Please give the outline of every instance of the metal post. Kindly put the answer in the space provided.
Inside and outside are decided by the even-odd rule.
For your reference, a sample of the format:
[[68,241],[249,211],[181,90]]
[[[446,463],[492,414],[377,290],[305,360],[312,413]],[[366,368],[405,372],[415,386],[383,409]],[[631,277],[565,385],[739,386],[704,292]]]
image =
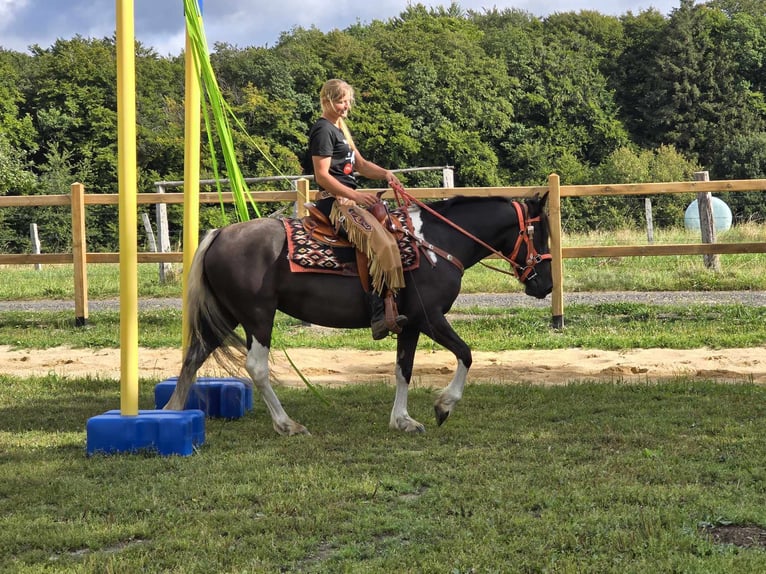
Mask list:
[[135,417],[138,413],[138,338],[137,239],[137,171],[135,57],[134,6],[131,0],[117,0],[117,73],[118,152],[119,209],[120,287],[121,415]]

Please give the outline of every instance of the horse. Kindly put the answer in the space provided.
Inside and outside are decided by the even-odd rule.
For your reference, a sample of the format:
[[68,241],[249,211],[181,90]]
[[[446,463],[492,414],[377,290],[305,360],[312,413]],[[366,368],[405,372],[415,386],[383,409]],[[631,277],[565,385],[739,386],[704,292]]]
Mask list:
[[[270,384],[269,355],[276,310],[307,323],[334,328],[369,328],[370,310],[359,277],[322,273],[294,273],[289,267],[286,232],[282,220],[262,218],[233,224],[209,232],[199,244],[187,277],[187,310],[191,332],[176,387],[165,408],[182,411],[197,372],[211,354],[229,366],[242,363],[266,405],[275,431],[281,435],[309,434],[308,429],[288,416]],[[437,426],[445,422],[462,396],[472,359],[471,350],[445,318],[460,291],[463,271],[494,253],[508,261],[527,295],[542,299],[552,291],[552,275],[548,237],[548,223],[544,208],[547,195],[518,202],[506,197],[454,197],[425,204],[421,202],[407,207],[412,224],[412,236],[424,253],[417,268],[405,270],[405,286],[397,295],[399,311],[409,319],[396,339],[395,397],[388,424],[392,429],[411,433],[425,431],[425,426],[410,416],[406,405],[418,339],[422,333],[453,353],[458,363],[451,380],[437,396],[434,405]],[[241,324],[245,339],[234,332]]]

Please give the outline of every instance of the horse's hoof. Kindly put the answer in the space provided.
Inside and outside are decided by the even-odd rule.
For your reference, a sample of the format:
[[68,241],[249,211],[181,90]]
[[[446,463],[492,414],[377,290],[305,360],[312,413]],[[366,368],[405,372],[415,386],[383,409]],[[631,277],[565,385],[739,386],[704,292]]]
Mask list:
[[425,426],[417,421],[409,417],[397,419],[390,424],[390,426],[392,429],[401,431],[409,433],[425,433]]
[[437,404],[434,407],[435,415],[437,426],[441,426],[449,417],[452,411],[440,408]]
[[293,421],[289,421],[291,422],[280,425],[274,424],[274,428],[276,432],[282,436],[286,436],[305,435],[310,436],[310,433],[307,428],[300,424]]
[[306,427],[305,427],[301,425],[297,425],[297,428],[293,430],[287,436],[303,435],[307,436],[311,436],[311,434]]
[[173,401],[171,396],[171,401],[170,399],[163,408],[162,410],[171,411],[177,411],[184,410],[183,405],[179,405],[178,401]]

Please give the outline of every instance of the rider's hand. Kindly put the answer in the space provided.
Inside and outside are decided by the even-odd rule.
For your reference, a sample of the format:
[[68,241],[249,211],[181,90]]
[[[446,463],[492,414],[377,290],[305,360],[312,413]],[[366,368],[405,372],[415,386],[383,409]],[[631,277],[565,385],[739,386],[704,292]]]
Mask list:
[[401,187],[402,185],[401,183],[395,174],[391,171],[386,171],[386,181],[390,188],[391,187],[397,186]]
[[361,191],[357,191],[354,197],[354,201],[359,205],[363,206],[368,207],[373,205],[379,201],[378,197],[375,194]]

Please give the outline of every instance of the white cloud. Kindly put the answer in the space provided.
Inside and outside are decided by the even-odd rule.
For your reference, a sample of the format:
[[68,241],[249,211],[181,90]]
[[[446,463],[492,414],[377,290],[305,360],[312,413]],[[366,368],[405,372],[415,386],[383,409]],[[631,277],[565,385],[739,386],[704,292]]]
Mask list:
[[[314,26],[323,31],[342,29],[359,22],[365,25],[374,20],[385,21],[398,16],[415,0],[381,0],[370,2],[343,0],[277,0],[270,2],[259,0],[208,0],[203,2],[203,19],[209,43],[224,42],[240,47],[274,45],[281,35],[297,26],[307,28]],[[34,42],[47,48],[58,38],[70,38],[76,35],[99,38],[111,36],[115,29],[115,0],[0,0],[0,47],[22,51]],[[592,10],[611,15],[625,14],[629,11],[636,13],[654,6],[665,15],[680,4],[680,0],[492,0],[465,0],[457,2],[463,10],[482,12],[489,8],[505,9],[514,8],[527,11],[538,16],[544,16],[554,12]],[[135,0],[134,5],[136,38],[161,54],[176,54],[183,49],[184,28],[183,5],[179,0]],[[418,0],[427,7],[450,6],[450,0]]]
[[12,25],[16,13],[25,8],[29,0],[0,0],[0,29],[4,29],[8,28]]

